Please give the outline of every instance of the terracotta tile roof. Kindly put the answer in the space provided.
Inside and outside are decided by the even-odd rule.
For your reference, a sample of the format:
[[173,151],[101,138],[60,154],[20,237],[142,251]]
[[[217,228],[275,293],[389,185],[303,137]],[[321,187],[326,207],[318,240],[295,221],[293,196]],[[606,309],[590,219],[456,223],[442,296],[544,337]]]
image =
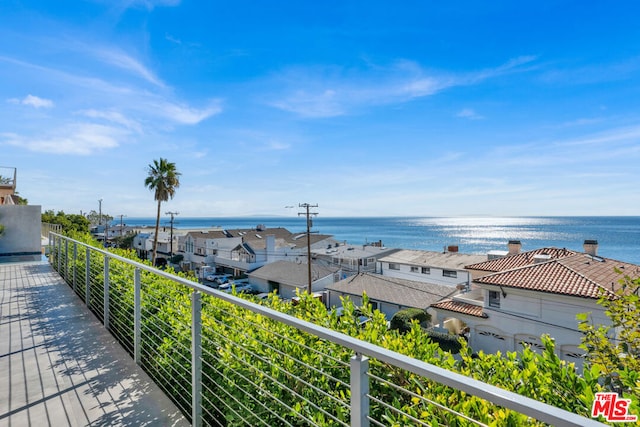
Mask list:
[[598,299],[603,291],[610,297],[614,297],[614,291],[618,289],[622,275],[616,272],[616,267],[632,277],[638,277],[640,273],[640,266],[600,257],[594,257],[580,252],[570,256],[487,275],[473,281],[478,284],[499,286],[507,288],[514,288],[587,298]]
[[552,259],[559,259],[578,254],[578,252],[564,248],[560,249],[558,248],[551,247],[547,248],[542,248],[517,254],[507,256],[487,261],[465,266],[466,269],[493,272],[509,270],[534,264],[536,256],[541,255],[548,255]]
[[432,308],[435,308],[454,312],[482,318],[486,318],[488,317],[483,311],[483,307],[449,299],[447,299],[431,305]]

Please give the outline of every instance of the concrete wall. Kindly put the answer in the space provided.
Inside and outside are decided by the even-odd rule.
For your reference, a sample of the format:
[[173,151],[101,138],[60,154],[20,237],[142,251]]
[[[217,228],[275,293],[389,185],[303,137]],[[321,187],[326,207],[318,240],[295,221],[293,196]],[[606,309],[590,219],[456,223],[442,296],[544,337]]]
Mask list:
[[2,205],[0,208],[0,224],[4,225],[4,232],[0,238],[0,261],[10,256],[24,256],[32,255],[34,259],[41,259],[41,206],[37,205]]

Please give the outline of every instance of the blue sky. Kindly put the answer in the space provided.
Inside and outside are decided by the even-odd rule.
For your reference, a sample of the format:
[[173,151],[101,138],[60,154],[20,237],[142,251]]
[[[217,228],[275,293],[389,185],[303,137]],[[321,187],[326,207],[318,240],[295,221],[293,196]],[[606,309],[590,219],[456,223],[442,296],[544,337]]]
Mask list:
[[18,191],[32,204],[69,213],[95,211],[101,198],[103,211],[115,216],[154,216],[154,196],[144,185],[148,165],[161,156],[176,164],[183,177],[175,198],[162,207],[188,216],[296,215],[284,206],[313,203],[321,216],[588,215],[640,215],[640,5],[633,1],[607,2],[555,1],[551,2],[299,1],[78,0],[40,1],[4,0],[0,6],[0,165],[18,168]]

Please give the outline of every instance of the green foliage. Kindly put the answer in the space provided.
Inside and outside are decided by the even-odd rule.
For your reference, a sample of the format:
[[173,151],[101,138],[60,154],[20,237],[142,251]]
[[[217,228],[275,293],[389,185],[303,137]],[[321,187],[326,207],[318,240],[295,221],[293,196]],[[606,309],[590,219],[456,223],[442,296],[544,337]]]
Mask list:
[[110,240],[115,244],[116,248],[123,249],[132,249],[133,247],[133,241],[135,237],[137,234],[132,233],[122,236],[118,236]]
[[171,257],[170,259],[170,263],[175,264],[179,264],[184,259],[184,255],[182,254],[176,254]]
[[397,330],[402,333],[408,332],[412,327],[412,322],[417,321],[420,325],[426,326],[430,322],[431,318],[430,314],[425,310],[417,308],[406,308],[395,313],[390,322],[390,329]]
[[633,279],[625,275],[620,281],[621,286],[615,293],[615,297],[611,298],[606,296],[600,297],[599,304],[605,309],[605,313],[611,321],[611,325],[599,325],[592,322],[588,313],[578,315],[579,327],[584,334],[581,347],[587,352],[585,363],[589,366],[593,372],[600,375],[607,390],[618,392],[623,397],[631,400],[630,412],[634,414],[640,414],[640,321],[640,296],[640,278]]
[[[349,362],[354,352],[341,346],[208,295],[202,295],[203,395],[205,424],[230,426],[251,425],[308,425],[307,419],[320,426],[332,426],[350,422],[350,377]],[[543,337],[545,349],[540,355],[527,347],[518,353],[475,355],[463,340],[459,340],[460,354],[456,357],[432,340],[418,322],[412,322],[409,331],[388,330],[384,315],[371,307],[365,294],[362,306],[356,307],[348,298],[343,300],[344,309],[341,316],[327,310],[321,302],[305,293],[295,306],[273,295],[263,303],[273,309],[426,362],[556,406],[588,417],[595,392],[600,390],[598,369],[594,367],[579,377],[573,365],[559,359],[551,339]],[[446,407],[491,426],[544,425],[527,417],[375,359],[370,359],[371,417],[387,425],[398,426],[416,425],[414,419],[430,425],[466,426],[471,423],[441,408]],[[190,414],[191,338],[190,288],[143,270],[141,279],[143,367],[165,390],[186,415]],[[131,349],[133,285],[133,268],[118,262],[110,264],[111,329],[126,349]],[[100,300],[102,255],[90,255],[91,271],[95,272],[95,299]],[[83,272],[84,251],[78,251],[77,272]],[[414,418],[381,406],[375,399],[385,402]],[[118,250],[119,255],[135,259],[135,254]],[[363,324],[358,320],[362,314],[371,320]],[[70,253],[54,254],[68,259]]]
[[460,341],[462,338],[456,335],[445,332],[440,332],[432,330],[428,330],[427,333],[428,337],[434,342],[438,343],[438,344],[442,350],[450,352],[454,354],[458,354],[462,347],[462,343]]
[[52,210],[48,210],[41,214],[41,218],[42,222],[62,225],[63,233],[67,234],[72,232],[89,233],[89,229],[90,223],[84,216],[76,214],[65,214],[62,210],[56,213]]
[[106,224],[111,222],[113,220],[113,216],[109,215],[105,213],[99,214],[101,213],[94,211],[96,210],[91,210],[86,216],[92,226],[93,225]]

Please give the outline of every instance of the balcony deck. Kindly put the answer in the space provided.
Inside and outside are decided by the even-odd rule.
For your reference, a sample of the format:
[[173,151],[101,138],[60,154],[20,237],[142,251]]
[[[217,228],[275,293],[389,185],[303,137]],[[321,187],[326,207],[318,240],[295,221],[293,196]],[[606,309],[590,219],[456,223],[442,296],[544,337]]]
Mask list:
[[107,425],[189,425],[182,414],[138,366],[87,308],[80,301],[47,262],[0,263],[0,425],[28,426],[37,424],[62,426]]

